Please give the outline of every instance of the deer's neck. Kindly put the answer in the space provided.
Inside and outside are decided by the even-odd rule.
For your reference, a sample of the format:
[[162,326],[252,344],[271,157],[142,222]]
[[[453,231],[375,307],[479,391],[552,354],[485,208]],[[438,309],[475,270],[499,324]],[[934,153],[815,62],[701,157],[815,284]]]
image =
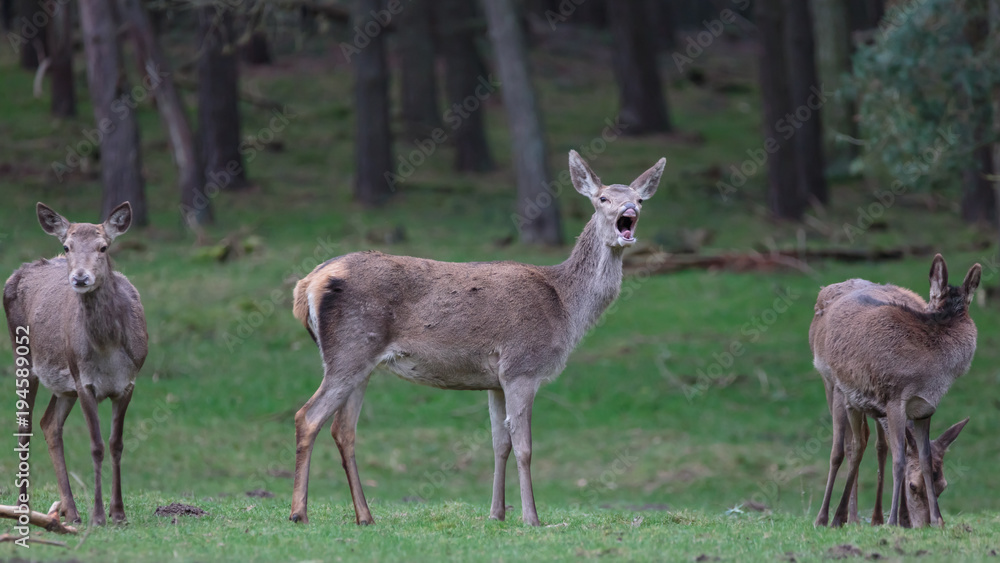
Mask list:
[[585,227],[568,259],[561,264],[553,267],[557,288],[570,316],[572,325],[573,341],[578,342],[588,330],[619,295],[622,279],[622,254],[624,249],[610,247],[598,238],[595,222],[596,218],[592,218]]
[[99,349],[113,345],[118,345],[124,341],[124,327],[126,323],[128,313],[123,300],[116,298],[119,294],[119,289],[113,271],[104,273],[104,282],[95,290],[78,296],[79,307],[78,311],[87,337],[94,347]]

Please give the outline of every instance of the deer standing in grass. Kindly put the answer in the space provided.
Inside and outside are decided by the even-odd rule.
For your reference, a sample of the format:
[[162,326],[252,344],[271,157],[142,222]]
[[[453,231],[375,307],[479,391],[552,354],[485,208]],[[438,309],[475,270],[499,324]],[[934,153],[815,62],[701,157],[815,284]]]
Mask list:
[[[881,285],[856,279],[824,287],[820,292],[810,330],[810,342],[816,367],[823,377],[834,425],[833,445],[827,485],[817,525],[825,525],[833,483],[843,455],[845,443],[849,443],[849,471],[843,495],[832,524],[841,525],[848,519],[849,503],[856,515],[856,478],[869,433],[864,416],[885,420],[877,423],[879,464],[879,497],[887,443],[893,459],[893,488],[889,525],[901,525],[900,514],[905,502],[911,525],[921,525],[925,500],[927,521],[932,525],[943,525],[937,498],[946,484],[940,465],[945,450],[966,422],[957,423],[932,445],[929,434],[930,418],[955,379],[968,371],[976,346],[976,328],[967,311],[981,278],[981,265],[975,264],[969,271],[961,287],[949,286],[946,263],[940,254],[934,257],[930,272],[930,302],[926,302],[912,291],[892,285]],[[903,487],[909,466],[911,496],[924,498],[908,500]],[[909,444],[914,456],[907,460],[908,431],[913,432]],[[875,507],[880,520],[881,501]]]
[[73,523],[80,521],[67,476],[62,435],[65,421],[78,397],[89,429],[95,476],[94,503],[91,523],[102,526],[107,520],[102,497],[102,464],[105,450],[98,417],[98,403],[108,397],[113,402],[110,441],[113,475],[110,511],[113,522],[120,523],[126,520],[122,496],[120,463],[123,447],[123,427],[125,414],[132,395],[135,378],[147,355],[147,335],[144,314],[138,292],[124,276],[114,270],[107,250],[112,241],[129,228],[132,216],[130,204],[125,202],[114,209],[103,224],[71,223],[41,202],[37,204],[37,217],[44,231],[60,239],[65,255],[22,265],[5,283],[3,301],[12,342],[19,327],[25,327],[30,338],[27,430],[22,426],[20,432],[30,432],[32,411],[39,381],[52,392],[52,398],[41,420],[41,425],[57,477],[60,494],[60,514]]
[[523,522],[539,526],[531,485],[531,410],[538,387],[561,373],[571,352],[619,293],[622,279],[622,253],[633,242],[642,203],[656,192],[666,162],[663,158],[629,185],[603,185],[577,152],[570,151],[569,170],[575,190],[590,199],[595,208],[568,260],[557,266],[538,266],[512,262],[450,263],[370,252],[352,253],[323,263],[295,285],[293,310],[318,345],[325,371],[321,386],[295,415],[297,450],[291,521],[307,522],[307,492],[311,451],[318,433],[332,415],[331,433],[341,453],[359,525],[374,522],[362,490],[354,454],[355,432],[367,382],[373,369],[381,364],[405,380],[445,389],[488,391],[495,465],[490,518],[505,519],[505,468],[512,448],[515,455],[520,485]]

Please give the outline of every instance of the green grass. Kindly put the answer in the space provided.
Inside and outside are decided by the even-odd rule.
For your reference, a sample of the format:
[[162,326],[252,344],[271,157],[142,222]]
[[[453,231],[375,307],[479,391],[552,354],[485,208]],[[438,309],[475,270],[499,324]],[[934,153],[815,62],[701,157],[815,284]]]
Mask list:
[[[499,242],[512,235],[513,181],[500,99],[487,101],[491,144],[501,168],[480,176],[451,174],[451,148],[441,147],[404,185],[385,209],[365,210],[350,202],[353,140],[349,69],[322,54],[290,58],[277,69],[247,70],[246,87],[287,103],[297,116],[278,136],[284,150],[259,152],[248,165],[255,191],[216,198],[211,240],[256,238],[253,252],[219,263],[180,226],[174,171],[156,113],[146,105],[139,112],[153,226],[125,234],[114,250],[118,266],[143,294],[152,345],[127,418],[123,479],[129,526],[93,530],[79,548],[32,547],[32,559],[97,561],[567,559],[693,560],[701,556],[731,560],[820,559],[842,543],[891,559],[927,551],[933,559],[981,559],[1000,549],[998,411],[993,388],[1000,380],[999,313],[992,304],[973,306],[981,337],[971,373],[957,381],[933,420],[937,433],[966,415],[973,418],[946,458],[945,530],[812,529],[822,492],[828,455],[829,425],[820,379],[812,367],[806,335],[818,286],[852,277],[897,283],[926,293],[929,258],[866,264],[815,263],[815,275],[694,272],[625,280],[631,290],[584,340],[559,379],[542,388],[535,405],[533,476],[542,529],[521,525],[515,470],[508,469],[508,522],[487,522],[492,466],[485,392],[441,392],[377,373],[369,386],[358,432],[358,464],[377,525],[357,529],[338,453],[328,433],[321,434],[313,455],[308,527],[288,523],[294,461],[292,415],[317,388],[322,370],[310,337],[291,316],[289,298],[296,277],[329,256],[369,248],[446,260],[514,259],[536,263],[558,263],[569,248],[532,248]],[[872,203],[871,189],[860,184],[835,185],[832,204],[809,226],[771,223],[763,210],[763,174],[758,174],[728,203],[718,198],[713,171],[745,160],[745,151],[760,146],[756,94],[724,95],[677,84],[669,92],[677,127],[704,136],[702,144],[669,137],[615,140],[593,159],[594,170],[607,182],[628,182],[664,155],[669,168],[658,194],[644,207],[641,240],[669,245],[683,239],[683,230],[707,229],[714,234],[706,252],[792,246],[803,236],[811,246],[844,245],[843,224],[856,222],[859,206]],[[7,54],[0,57],[0,273],[60,249],[37,225],[32,206],[42,200],[74,220],[95,220],[101,186],[92,178],[77,174],[61,184],[47,170],[90,125],[90,108],[81,104],[79,119],[51,120],[46,101],[30,97],[30,79]],[[555,171],[564,169],[567,149],[589,146],[615,112],[615,89],[608,68],[550,53],[535,61]],[[853,244],[860,247],[928,244],[945,253],[955,278],[975,261],[986,263],[995,253],[990,232],[960,224],[952,204],[929,210],[925,197],[904,197],[884,215],[885,227],[867,232]],[[93,485],[87,434],[78,408],[66,424],[67,457],[79,506],[87,518]],[[41,436],[32,441],[32,484],[36,508],[46,508],[58,495]],[[568,191],[559,198],[570,242],[591,213],[587,201]],[[13,405],[13,363],[7,341],[0,344],[0,403]],[[155,507],[172,502],[195,504],[210,513],[200,519],[154,517]],[[755,336],[741,330],[787,293],[792,304]],[[0,455],[0,502],[13,495],[13,457]],[[270,112],[244,106],[245,135],[267,127]],[[875,470],[869,452],[862,477],[861,511],[871,506]],[[701,387],[698,374],[721,360],[724,374]],[[765,503],[766,512],[728,512],[751,501]],[[21,549],[0,544],[0,558],[27,557]],[[382,235],[401,226],[405,240],[388,245]],[[736,341],[744,348],[731,364],[721,357]],[[984,284],[997,286],[996,269],[985,268]],[[248,498],[255,488],[274,492],[274,498]],[[111,407],[104,403],[101,414],[106,433]],[[746,60],[737,75],[753,80]],[[400,153],[413,146],[400,138]]]

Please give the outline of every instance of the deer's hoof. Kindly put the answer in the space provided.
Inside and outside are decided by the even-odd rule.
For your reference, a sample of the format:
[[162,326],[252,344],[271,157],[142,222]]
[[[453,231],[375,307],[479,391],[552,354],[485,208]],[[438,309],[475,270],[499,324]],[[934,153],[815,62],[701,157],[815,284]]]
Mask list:
[[298,524],[299,523],[304,524],[308,523],[308,519],[306,515],[297,513],[292,513],[289,519],[293,522]]
[[816,517],[818,518],[814,521],[814,527],[824,527],[828,526],[828,517],[824,515],[824,516],[820,517]]

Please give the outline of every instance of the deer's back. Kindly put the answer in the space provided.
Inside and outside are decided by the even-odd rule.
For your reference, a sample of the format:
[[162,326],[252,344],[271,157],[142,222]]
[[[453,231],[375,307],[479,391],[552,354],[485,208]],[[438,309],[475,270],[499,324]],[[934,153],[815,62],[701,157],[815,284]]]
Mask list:
[[375,350],[388,367],[400,375],[430,385],[451,388],[496,388],[498,375],[510,362],[541,361],[553,363],[551,369],[558,372],[572,348],[569,338],[569,316],[544,267],[508,262],[452,263],[367,252],[342,255],[319,266],[296,285],[294,313],[318,342],[324,355],[363,343],[367,350]]
[[97,400],[116,395],[134,380],[147,355],[147,336],[144,315],[138,292],[121,273],[113,272],[97,291],[113,293],[112,306],[99,318],[85,319],[80,306],[80,296],[71,289],[67,281],[67,267],[65,258],[60,257],[49,260],[45,259],[23,265],[8,279],[4,289],[4,303],[10,331],[14,332],[17,326],[27,326],[29,331],[32,371],[46,387],[56,394],[76,394],[75,383],[70,373],[70,357],[76,358],[83,384],[94,384]]
[[975,350],[976,328],[967,314],[951,319],[943,319],[927,313],[924,300],[911,291],[891,285],[881,285],[861,280],[849,281],[825,287],[820,293],[810,331],[810,342],[819,371],[846,394],[852,404],[876,412],[892,397],[920,396],[933,405],[946,392],[955,378],[967,371]]

